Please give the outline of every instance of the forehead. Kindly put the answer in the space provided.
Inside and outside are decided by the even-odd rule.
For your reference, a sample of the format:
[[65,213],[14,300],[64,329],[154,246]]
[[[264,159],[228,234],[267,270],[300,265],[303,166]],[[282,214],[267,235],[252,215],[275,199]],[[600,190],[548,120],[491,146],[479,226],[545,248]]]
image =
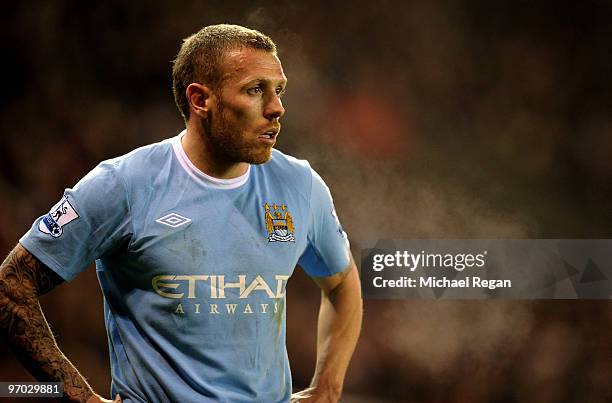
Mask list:
[[286,77],[282,68],[281,62],[275,54],[262,50],[247,48],[238,48],[226,52],[222,64],[223,78],[227,85],[229,81],[236,83],[246,83],[250,81],[259,79],[278,82],[282,82],[286,81]]

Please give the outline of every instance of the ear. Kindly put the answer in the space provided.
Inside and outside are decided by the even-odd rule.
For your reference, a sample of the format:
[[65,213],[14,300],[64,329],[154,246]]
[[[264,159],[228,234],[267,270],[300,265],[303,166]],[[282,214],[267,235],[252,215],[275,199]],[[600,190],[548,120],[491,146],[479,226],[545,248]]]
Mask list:
[[192,114],[196,114],[202,118],[207,118],[211,107],[212,101],[213,93],[210,88],[204,85],[197,83],[192,83],[188,85],[186,92],[186,97],[189,103],[191,112]]

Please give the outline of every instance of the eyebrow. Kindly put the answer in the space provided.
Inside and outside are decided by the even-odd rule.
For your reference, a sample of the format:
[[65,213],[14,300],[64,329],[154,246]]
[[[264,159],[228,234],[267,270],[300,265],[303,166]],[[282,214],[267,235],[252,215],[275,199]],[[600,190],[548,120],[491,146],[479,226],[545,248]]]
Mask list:
[[[247,81],[243,84],[243,87],[256,83],[272,84],[276,83],[276,80],[272,80],[267,78],[257,77],[259,78],[254,78]],[[283,79],[278,81],[278,85],[286,86],[288,81],[287,79]]]

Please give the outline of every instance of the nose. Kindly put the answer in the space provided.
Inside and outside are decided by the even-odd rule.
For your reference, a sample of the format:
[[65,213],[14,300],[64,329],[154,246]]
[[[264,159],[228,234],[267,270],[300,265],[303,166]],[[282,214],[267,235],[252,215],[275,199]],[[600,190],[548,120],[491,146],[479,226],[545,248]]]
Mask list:
[[266,103],[264,107],[264,115],[268,120],[272,121],[279,118],[285,114],[285,110],[282,104],[281,98],[275,93],[269,96]]

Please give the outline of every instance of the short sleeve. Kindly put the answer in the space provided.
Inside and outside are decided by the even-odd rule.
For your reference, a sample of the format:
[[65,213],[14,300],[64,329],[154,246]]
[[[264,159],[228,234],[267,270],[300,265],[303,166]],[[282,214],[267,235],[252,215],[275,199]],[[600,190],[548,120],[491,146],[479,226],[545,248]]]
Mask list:
[[312,186],[310,198],[310,218],[308,234],[308,243],[305,251],[297,263],[312,277],[318,277],[331,276],[344,270],[349,265],[349,244],[347,236],[342,227],[336,213],[330,191],[320,176],[312,169]]
[[115,164],[107,161],[100,164],[84,177],[72,189],[66,189],[61,200],[52,207],[49,213],[38,218],[30,229],[19,241],[26,249],[65,280],[70,281],[96,259],[111,251],[131,236],[131,223],[126,188],[116,172]]

